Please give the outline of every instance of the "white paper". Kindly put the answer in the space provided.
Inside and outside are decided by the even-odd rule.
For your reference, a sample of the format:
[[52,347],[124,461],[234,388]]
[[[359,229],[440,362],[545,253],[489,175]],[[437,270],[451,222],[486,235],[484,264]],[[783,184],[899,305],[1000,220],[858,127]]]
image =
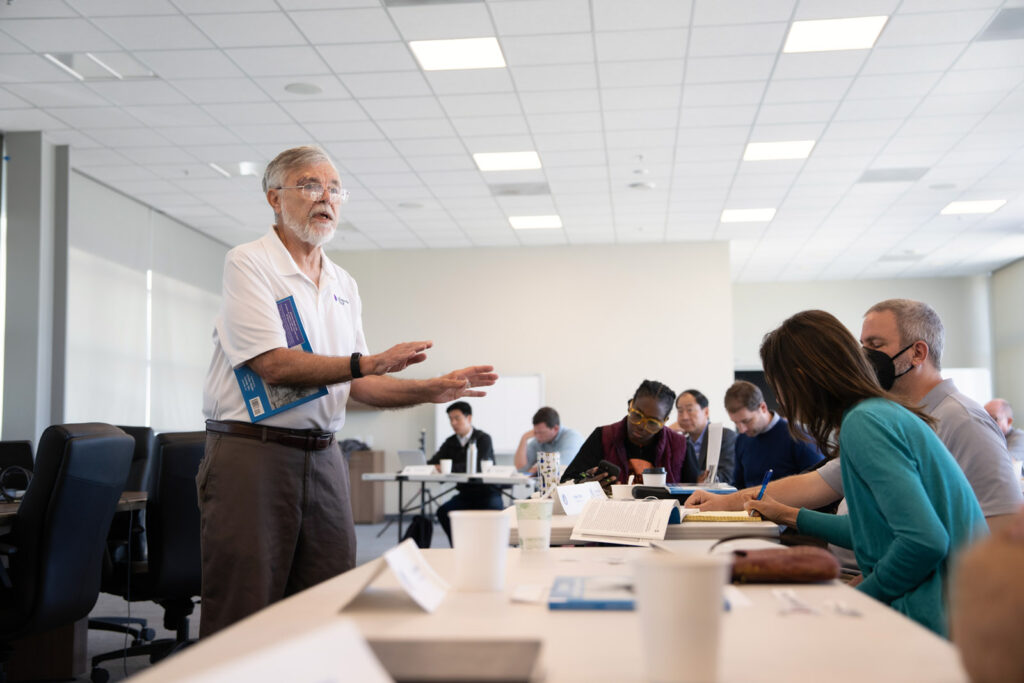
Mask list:
[[592,481],[580,484],[561,485],[556,488],[556,498],[561,507],[563,514],[570,515],[579,515],[589,500],[606,500],[607,498],[598,482]]
[[513,466],[505,466],[493,465],[483,471],[483,475],[494,477],[511,477],[517,474],[517,469]]
[[385,560],[404,590],[427,612],[432,612],[440,605],[449,589],[449,585],[440,577],[426,561],[415,542],[410,538],[383,554]]
[[571,540],[617,543],[629,545],[648,546],[654,541],[664,539],[672,509],[679,505],[675,499],[641,500],[594,500],[587,501],[584,507],[582,513],[571,534]]
[[407,475],[430,475],[439,473],[437,469],[432,465],[408,465],[403,468],[400,474]]

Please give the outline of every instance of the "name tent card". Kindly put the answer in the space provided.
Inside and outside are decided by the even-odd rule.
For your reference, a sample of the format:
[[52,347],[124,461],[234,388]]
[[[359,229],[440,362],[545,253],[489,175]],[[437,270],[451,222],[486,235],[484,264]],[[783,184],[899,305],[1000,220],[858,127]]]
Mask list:
[[401,472],[402,475],[430,475],[439,473],[433,465],[408,465],[403,468]]
[[581,513],[587,502],[593,499],[608,499],[599,483],[592,481],[580,484],[565,485],[556,487],[556,499],[564,515],[577,515]]
[[426,611],[432,613],[442,602],[448,590],[449,586],[427,562],[414,541],[408,539],[384,554],[384,559],[404,590]]

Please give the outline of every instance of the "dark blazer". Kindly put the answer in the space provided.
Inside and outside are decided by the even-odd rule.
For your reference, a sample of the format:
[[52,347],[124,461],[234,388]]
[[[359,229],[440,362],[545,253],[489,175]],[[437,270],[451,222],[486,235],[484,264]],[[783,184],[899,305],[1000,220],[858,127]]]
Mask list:
[[[717,479],[722,482],[733,484],[733,479],[735,467],[735,447],[737,432],[723,427]],[[708,431],[711,424],[706,427],[698,459],[698,469],[702,474],[706,468],[709,439]]]
[[462,446],[459,442],[458,437],[454,434],[444,441],[437,453],[428,462],[428,464],[437,465],[441,459],[452,459],[452,472],[466,472],[467,451],[469,443],[475,443],[477,448],[477,467],[480,468],[480,463],[486,460],[494,460],[492,441],[491,437],[481,430],[474,428],[466,445]]

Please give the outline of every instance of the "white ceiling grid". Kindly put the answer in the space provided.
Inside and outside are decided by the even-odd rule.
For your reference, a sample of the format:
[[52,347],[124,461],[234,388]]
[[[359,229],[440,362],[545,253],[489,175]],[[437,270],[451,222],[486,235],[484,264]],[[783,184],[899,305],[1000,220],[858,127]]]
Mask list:
[[[734,279],[742,281],[953,275],[986,272],[1024,254],[1024,39],[979,40],[999,12],[1024,7],[1024,0],[492,0],[473,2],[346,0],[12,0],[0,4],[0,131],[43,130],[51,141],[72,145],[75,168],[231,245],[263,233],[270,219],[255,177],[237,175],[239,161],[262,165],[287,146],[317,142],[333,154],[352,195],[334,249],[476,247],[731,240]],[[889,15],[874,49],[784,54],[781,47],[793,20]],[[422,72],[407,41],[496,36],[507,62],[507,68]],[[129,53],[158,77],[80,82],[42,57],[45,52],[90,52],[101,58]],[[809,159],[743,162],[747,142],[816,140]],[[480,173],[472,153],[537,150],[542,169]],[[990,215],[939,215],[951,200],[1005,199],[1008,203]],[[720,223],[723,209],[776,208],[775,218],[765,223]],[[509,215],[561,215],[563,229],[515,231]],[[317,95],[293,94],[284,87],[297,82],[319,86]],[[226,179],[210,162],[231,172]]]

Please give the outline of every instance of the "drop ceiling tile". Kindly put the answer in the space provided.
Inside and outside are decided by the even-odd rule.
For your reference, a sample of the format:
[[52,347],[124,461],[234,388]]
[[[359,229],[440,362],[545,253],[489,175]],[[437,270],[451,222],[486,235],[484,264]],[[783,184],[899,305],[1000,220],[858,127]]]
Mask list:
[[519,100],[513,94],[495,93],[496,94],[472,95],[447,95],[439,97],[442,106],[450,117],[464,117],[517,114],[521,113]]
[[687,29],[678,28],[641,31],[618,31],[597,33],[595,39],[598,61],[626,61],[668,59],[681,59],[686,56],[687,36]]
[[625,148],[630,149],[664,146],[669,147],[675,143],[675,130],[624,130],[622,131],[606,131],[605,136],[606,144],[609,150]]
[[178,9],[166,0],[134,0],[128,8],[119,0],[71,0],[70,4],[83,15],[91,17],[108,16],[122,16],[126,14],[137,15],[159,15],[178,14]]
[[318,45],[317,49],[334,72],[339,73],[359,73],[383,71],[404,71],[417,69],[418,66],[407,45],[403,42],[393,41],[388,42],[333,45]]
[[338,76],[355,98],[392,97],[402,97],[430,95],[431,91],[421,72],[415,71],[404,71],[402,72],[393,72],[366,74],[345,74]]
[[[508,134],[515,135],[528,135],[532,128],[522,116],[481,116],[479,117],[466,117],[452,118],[451,123],[460,136],[478,136]],[[534,118],[530,117],[531,124]]]
[[685,26],[689,24],[692,3],[688,0],[648,0],[642,3],[638,3],[631,0],[594,0],[592,4],[593,8],[593,28],[598,31],[628,30],[635,29],[650,29]]
[[753,56],[741,56],[704,58],[692,56],[687,59],[686,68],[686,85],[700,83],[721,83],[739,81],[758,81],[766,79],[773,73],[776,55],[755,55]]
[[845,95],[853,82],[853,78],[815,78],[813,79],[785,80],[774,80],[770,82],[764,96],[764,103],[769,104],[804,102],[831,102],[841,100]]
[[965,71],[953,71],[946,74],[932,92],[937,95],[960,95],[998,91],[1005,92],[1017,87],[1024,81],[1024,72],[1017,68],[1004,68],[1002,69],[981,69]]
[[968,97],[957,95],[949,95],[933,94],[923,99],[915,111],[916,115],[925,116],[990,112],[1006,95],[1000,91],[989,91],[984,93],[975,93]]
[[451,170],[462,171],[469,171],[476,168],[468,155],[445,155],[443,156],[427,156],[411,157],[407,159],[409,166],[415,171],[447,171]]
[[876,119],[901,119],[911,114],[917,106],[920,100],[916,98],[890,98],[888,99],[875,99],[847,100],[840,104],[834,115],[834,121],[864,121]]
[[749,24],[725,26],[699,26],[691,29],[689,55],[693,57],[719,57],[743,55],[774,55],[779,52],[785,39],[789,24],[784,22]]
[[883,98],[906,97],[921,97],[927,94],[935,85],[944,74],[937,72],[916,72],[918,73],[880,76],[861,76],[854,81],[847,96],[849,100]]
[[862,70],[862,75],[875,75],[938,71],[945,71],[953,66],[965,49],[960,43],[917,46],[888,48],[878,47],[871,50]]
[[404,40],[420,40],[474,38],[494,35],[494,28],[491,22],[487,5],[481,2],[444,4],[432,3],[421,6],[391,6],[388,11]]
[[344,43],[360,43],[393,41],[402,40],[387,12],[378,6],[373,8],[345,9],[336,9],[320,11],[294,11],[289,14],[312,45],[326,45]]
[[477,94],[503,92],[512,92],[515,88],[508,69],[474,69],[470,70],[461,70],[428,72],[424,74],[434,93],[438,95],[459,94]]
[[[151,17],[134,16],[130,17],[110,17],[94,19],[94,24],[111,36],[123,47],[130,50],[208,48],[214,46],[185,16],[157,16]],[[117,49],[116,46],[102,49]]]
[[209,125],[217,123],[203,108],[195,105],[163,105],[159,106],[137,106],[123,107],[122,110],[148,126],[188,126]]
[[37,0],[29,3],[13,3],[4,7],[3,12],[6,19],[23,18],[39,18],[76,16],[75,12],[62,0]]
[[60,145],[68,145],[72,147],[76,153],[80,151],[88,151],[97,147],[98,143],[79,131],[70,129],[58,130],[51,129],[45,132],[44,139],[53,144]]
[[529,131],[542,134],[547,133],[601,131],[606,121],[599,112],[579,112],[575,113],[543,115],[530,115],[529,120]]
[[446,115],[434,97],[396,97],[375,99],[369,98],[360,100],[360,104],[364,107],[369,116],[378,121],[398,119],[412,119],[441,118]]
[[213,104],[205,105],[201,108],[221,123],[226,125],[245,124],[258,124],[291,123],[290,116],[275,103],[241,103],[239,104]]
[[77,83],[73,77],[57,67],[40,55],[16,54],[0,54],[0,83]]
[[96,81],[89,84],[90,88],[104,98],[112,103],[125,106],[136,105],[170,105],[187,103],[187,99],[177,90],[165,82],[157,80],[127,80],[123,81]]
[[303,141],[308,139],[308,133],[300,126],[293,124],[276,123],[268,125],[233,125],[230,130],[242,140],[247,143],[290,143],[294,141]]
[[587,33],[591,30],[591,16],[587,0],[562,0],[556,3],[547,2],[543,0],[520,0],[516,2],[489,4],[490,12],[498,32],[503,36],[520,36],[525,35]]
[[[227,13],[238,8],[238,0],[171,0],[184,14]],[[271,11],[278,8],[273,0],[245,0],[246,9],[250,11]],[[282,6],[288,6],[285,2],[281,2]]]
[[502,34],[500,42],[508,66],[548,65],[571,63],[592,63],[594,59],[593,39],[587,32],[578,34],[566,34],[531,36],[507,36]]
[[866,120],[834,121],[828,128],[823,139],[832,140],[841,140],[883,138],[888,138],[894,134],[902,124],[902,119],[888,119],[884,120]]
[[[86,168],[90,174],[95,175],[99,174],[105,177],[115,176],[119,180],[135,179],[140,177],[132,164],[119,153],[106,148],[100,147],[82,150],[73,150],[71,160],[73,168]],[[147,173],[141,177],[155,177],[152,173]]]
[[[252,79],[275,100],[282,103],[288,101],[308,101],[315,102],[323,100],[335,100],[348,98],[349,94],[347,90],[334,75],[310,76],[301,75],[297,76],[287,76],[263,77]],[[297,82],[303,84],[314,85],[320,88],[321,92],[314,95],[294,93],[287,91],[285,87]]]
[[206,79],[171,80],[169,84],[180,91],[191,101],[198,104],[264,102],[271,98],[249,78],[211,78]]
[[281,102],[280,106],[296,120],[302,123],[368,120],[368,116],[360,104],[353,100],[326,100],[322,101],[289,101]]
[[758,107],[750,105],[742,106],[690,107],[684,106],[681,110],[679,125],[683,127],[724,126],[748,126],[753,124],[755,118],[758,114]]
[[975,42],[967,46],[953,68],[957,70],[988,69],[1006,67],[1019,67],[1024,66],[1024,50],[1021,50],[1019,41],[1011,40]]
[[722,2],[715,0],[699,0],[695,3],[694,12],[694,26],[743,23],[778,22],[788,22],[792,16],[795,0],[778,0],[771,2],[764,2],[760,0],[731,0],[727,2]]
[[537,150],[542,153],[550,151],[567,151],[584,150],[605,149],[605,142],[603,136],[597,132],[582,132],[584,133],[535,134],[534,138]]
[[683,82],[683,76],[685,64],[683,60],[666,60],[652,61],[616,62],[606,62],[598,64],[598,76],[602,87],[619,87],[679,85]]
[[680,101],[684,90],[674,86],[665,86],[661,87],[640,87],[602,88],[602,108],[606,111],[612,111],[638,109],[661,109],[681,106]]
[[393,140],[415,138],[420,139],[440,136],[444,137],[456,134],[447,119],[437,118],[429,118],[427,119],[411,119],[378,121],[377,124],[387,137]]
[[462,139],[470,153],[504,152],[529,151],[533,149],[533,139],[529,136],[503,135],[493,135],[495,136],[466,137]]
[[123,155],[131,161],[142,165],[157,164],[185,164],[194,163],[198,160],[181,148],[166,146],[164,147],[130,148],[123,150]]
[[977,114],[973,115],[920,117],[914,117],[908,120],[900,130],[900,136],[913,138],[940,135],[944,135],[953,142],[980,121],[982,115]]
[[12,83],[5,86],[8,91],[28,103],[28,106],[51,107],[96,107],[109,106],[108,101],[80,83],[64,83],[22,84]]
[[230,13],[218,14],[197,14],[190,19],[198,28],[220,48],[243,47],[255,45],[277,46],[302,45],[306,43],[304,36],[294,27],[284,12],[262,12],[240,11],[236,9]]
[[588,150],[568,151],[545,151],[541,156],[542,163],[549,173],[551,169],[569,167],[579,167],[600,166],[607,163],[606,152],[601,149],[592,149]]
[[876,42],[876,47],[886,47],[935,43],[967,43],[974,39],[995,14],[996,9],[984,9],[975,11],[941,12],[909,15],[899,14],[892,16]]
[[316,138],[319,143],[328,142],[371,140],[377,140],[384,137],[377,124],[371,121],[358,122],[332,123],[308,123],[303,126],[308,132]]
[[572,64],[570,65],[535,66],[514,67],[510,70],[516,89],[522,92],[529,91],[534,92],[575,88],[593,88],[597,86],[597,72],[592,64]]
[[662,109],[660,110],[634,111],[624,111],[606,112],[603,116],[605,127],[607,131],[665,129],[669,128],[673,129],[673,140],[674,138],[674,131],[679,119],[679,109]]
[[98,128],[94,129],[86,129],[82,131],[101,144],[119,149],[134,147],[150,147],[171,144],[169,140],[148,128]]
[[466,150],[460,138],[446,138],[415,140],[398,140],[394,142],[394,147],[405,157],[466,154]]
[[856,75],[860,70],[870,51],[866,50],[850,50],[848,51],[780,54],[772,78],[777,80],[794,79],[839,77]]
[[[519,100],[522,104],[522,109],[528,116],[536,114],[552,114],[568,112],[600,111],[599,91],[595,89],[590,90],[568,90],[560,92],[525,92],[520,94]],[[514,112],[519,113],[517,105]]]
[[192,49],[188,50],[152,50],[139,50],[133,53],[135,57],[162,78],[168,80],[195,78],[229,78],[243,76],[241,71],[221,50],[209,49]]
[[3,22],[3,31],[35,52],[81,52],[90,51],[95,52],[119,49],[119,45],[84,18],[47,18],[45,19],[8,19]]
[[679,145],[708,145],[737,143],[745,144],[750,136],[751,127],[749,125],[729,126],[711,125],[713,126],[689,127],[680,127],[677,139]]
[[173,143],[184,146],[233,144],[239,142],[239,138],[228,128],[221,126],[183,126],[179,127],[156,128],[155,130]]
[[757,118],[757,124],[777,124],[811,122],[824,122],[831,119],[838,106],[832,102],[808,102],[802,103],[763,105],[760,109]]
[[687,84],[682,89],[683,106],[688,107],[704,107],[718,105],[732,105],[755,104],[760,103],[764,95],[765,87],[763,82],[752,81],[746,82],[715,84]]
[[250,48],[229,49],[225,53],[249,76],[322,75],[330,73],[329,68],[312,47],[294,47]]

